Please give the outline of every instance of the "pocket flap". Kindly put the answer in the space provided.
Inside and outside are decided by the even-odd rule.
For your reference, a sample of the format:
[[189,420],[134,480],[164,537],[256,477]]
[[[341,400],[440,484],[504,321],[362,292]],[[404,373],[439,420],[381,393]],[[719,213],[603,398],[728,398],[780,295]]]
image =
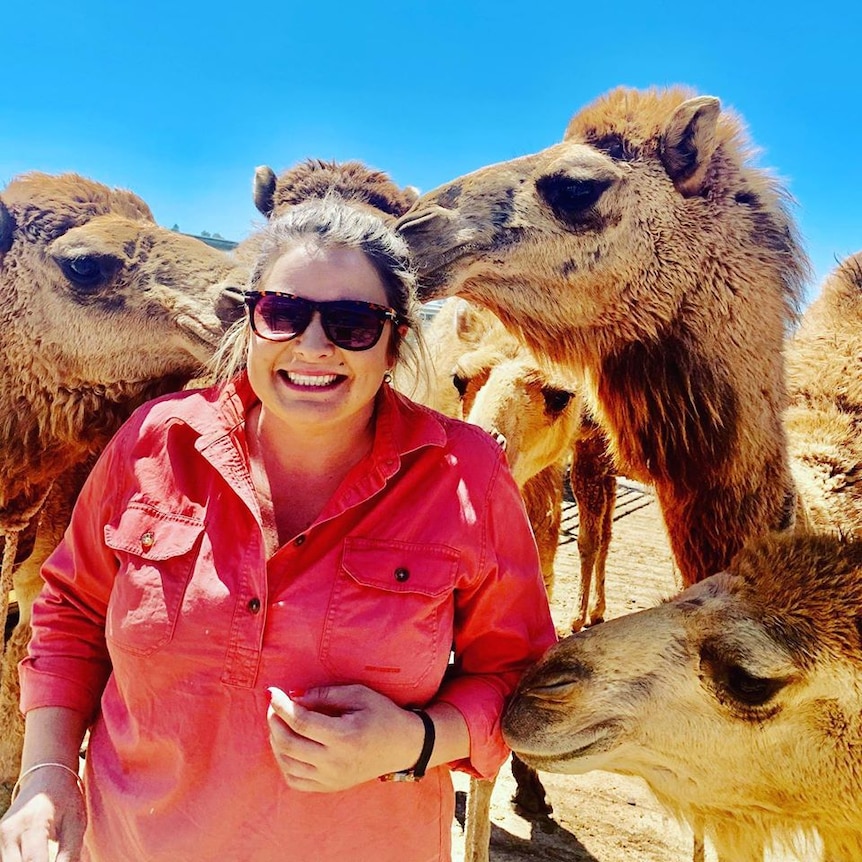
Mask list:
[[444,545],[374,540],[354,537],[346,539],[343,553],[342,566],[352,579],[361,585],[393,592],[417,593],[433,597],[441,595],[453,589],[457,573],[460,555],[456,549]]
[[190,552],[204,528],[204,522],[186,516],[166,513],[146,504],[132,503],[122,514],[117,524],[107,524],[104,529],[105,542],[112,549],[129,553],[150,560],[165,560]]

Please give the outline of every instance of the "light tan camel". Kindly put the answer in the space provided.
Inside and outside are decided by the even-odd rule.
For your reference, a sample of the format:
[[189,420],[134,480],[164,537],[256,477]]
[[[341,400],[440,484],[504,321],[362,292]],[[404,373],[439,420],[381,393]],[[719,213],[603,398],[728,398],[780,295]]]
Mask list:
[[808,520],[813,528],[839,528],[845,531],[862,530],[862,251],[844,260],[826,280],[818,296],[805,313],[800,326],[788,343],[786,352],[790,405],[785,415],[794,475]]
[[[554,561],[559,540],[562,505],[563,471],[571,460],[571,482],[579,510],[578,542],[581,561],[581,596],[571,624],[572,631],[602,620],[605,608],[604,571],[611,531],[616,481],[605,438],[590,417],[580,393],[582,386],[576,375],[554,364],[540,361],[491,312],[456,297],[445,302],[425,332],[429,357],[428,390],[419,396],[423,403],[503,436],[510,466],[523,495],[537,541],[545,584],[551,596],[554,579]],[[596,595],[590,608],[591,584]]]
[[825,534],[770,535],[750,542],[726,571],[704,580],[659,607],[620,617],[560,641],[524,677],[503,719],[504,738],[535,769],[571,774],[597,769],[641,777],[669,811],[709,837],[722,862],[761,862],[768,848],[780,858],[848,862],[862,857],[862,541]]
[[[226,326],[238,317],[245,274],[229,257],[199,241],[156,225],[146,204],[131,192],[113,189],[73,174],[55,176],[33,173],[16,178],[0,194],[0,423],[0,532],[3,536],[4,575],[10,576],[12,555],[19,560],[13,580],[21,618],[4,650],[0,691],[0,810],[4,810],[19,767],[22,725],[18,709],[17,661],[23,656],[29,636],[30,609],[41,584],[39,568],[64,531],[74,499],[96,455],[132,410],[146,399],[181,387],[209,358]],[[9,586],[3,585],[4,617]]]
[[[571,483],[576,492],[579,514],[578,546],[581,557],[581,590],[579,608],[571,627],[580,628],[585,624],[594,571],[596,598],[590,614],[591,624],[600,621],[605,613],[604,570],[610,536],[616,481],[604,437],[587,416],[575,376],[549,363],[542,363],[488,311],[457,297],[445,301],[425,333],[430,361],[426,381],[425,402],[447,413],[474,423],[504,440],[512,473],[521,491],[537,542],[544,581],[550,598],[554,583],[554,563],[560,535],[564,470],[573,454]],[[490,803],[495,781],[470,781],[465,842],[465,862],[486,860],[490,836]],[[518,809],[532,817],[550,812],[542,782],[534,771],[514,757],[511,764],[517,787],[513,800]]]
[[795,315],[808,268],[781,186],[766,171],[751,165],[741,122],[714,98],[680,89],[637,91],[622,88],[612,91],[572,117],[563,142],[533,155],[486,167],[423,195],[398,224],[417,257],[425,298],[457,294],[491,309],[536,351],[581,370],[586,380],[586,398],[609,437],[619,472],[654,486],[683,583],[688,585],[724,568],[749,537],[794,524],[795,494],[782,419],[785,397],[782,343]]

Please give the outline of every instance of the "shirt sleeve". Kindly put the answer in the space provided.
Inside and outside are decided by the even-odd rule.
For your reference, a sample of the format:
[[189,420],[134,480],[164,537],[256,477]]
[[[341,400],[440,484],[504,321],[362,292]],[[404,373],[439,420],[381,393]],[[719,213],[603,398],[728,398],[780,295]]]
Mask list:
[[496,774],[509,752],[502,738],[500,723],[503,710],[522,673],[557,640],[542,578],[536,545],[520,493],[500,453],[488,490],[482,527],[480,565],[475,577],[456,590],[454,663],[435,700],[448,703],[460,711],[467,723],[470,739],[470,757],[451,766],[479,778],[490,778]]
[[122,459],[116,455],[121,443],[116,436],[103,452],[84,484],[63,539],[42,567],[43,586],[32,612],[32,633],[27,655],[19,665],[22,712],[45,706],[64,706],[85,714],[92,720],[97,711],[103,689],[111,672],[111,664],[105,641],[106,610],[118,564],[104,540],[104,525],[122,475]]

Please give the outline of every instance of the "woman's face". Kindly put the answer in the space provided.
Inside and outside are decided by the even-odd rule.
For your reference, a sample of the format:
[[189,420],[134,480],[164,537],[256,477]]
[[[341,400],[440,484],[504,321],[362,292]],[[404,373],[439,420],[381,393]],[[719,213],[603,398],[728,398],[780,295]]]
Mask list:
[[[362,430],[369,424],[373,415],[374,400],[388,367],[392,323],[387,321],[380,339],[372,348],[362,351],[345,350],[333,344],[322,330],[319,313],[315,312],[307,329],[291,341],[272,342],[251,333],[247,364],[249,380],[262,405],[261,420],[266,423],[283,423],[289,426],[342,426],[347,430]],[[322,301],[351,299],[389,305],[384,286],[376,270],[361,251],[343,248],[322,249],[312,241],[291,247],[278,258],[260,285],[261,289],[289,293],[311,300]]]

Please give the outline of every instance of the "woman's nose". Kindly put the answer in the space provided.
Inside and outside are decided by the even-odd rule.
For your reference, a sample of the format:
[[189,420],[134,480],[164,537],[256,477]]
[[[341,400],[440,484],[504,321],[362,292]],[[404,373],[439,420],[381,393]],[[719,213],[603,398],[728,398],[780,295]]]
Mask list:
[[319,312],[315,311],[307,328],[298,336],[293,341],[296,350],[310,354],[319,355],[326,355],[333,352],[334,346],[323,329]]

